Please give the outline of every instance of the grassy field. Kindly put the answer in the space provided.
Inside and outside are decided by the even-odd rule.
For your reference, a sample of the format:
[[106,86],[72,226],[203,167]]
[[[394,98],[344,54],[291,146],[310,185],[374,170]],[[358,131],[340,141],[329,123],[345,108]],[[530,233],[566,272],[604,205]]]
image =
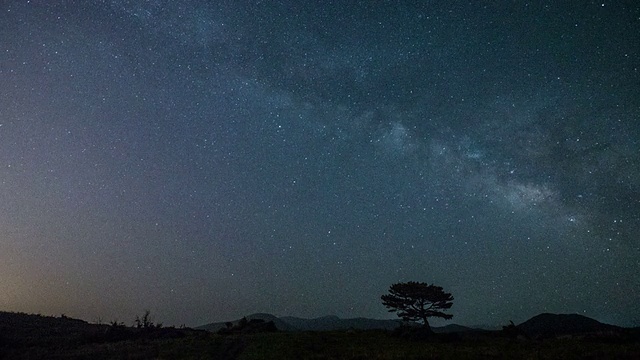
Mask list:
[[478,337],[463,339],[454,339],[426,341],[412,341],[389,336],[386,332],[368,332],[351,333],[339,332],[288,334],[260,334],[253,337],[239,359],[386,359],[550,359],[583,359],[587,358],[600,359],[637,359],[640,354],[640,344],[608,344],[578,340],[549,340],[540,342],[518,341],[493,337]]
[[640,342],[629,341],[617,343],[576,339],[552,339],[540,341],[522,340],[512,340],[495,336],[477,336],[465,338],[456,337],[440,338],[428,341],[415,341],[398,338],[381,331],[358,331],[354,332],[323,332],[239,334],[226,336],[206,333],[193,333],[179,338],[157,339],[140,338],[133,340],[99,343],[77,343],[69,342],[58,345],[47,343],[44,347],[33,344],[25,347],[4,349],[4,359],[289,359],[636,359],[640,358]]

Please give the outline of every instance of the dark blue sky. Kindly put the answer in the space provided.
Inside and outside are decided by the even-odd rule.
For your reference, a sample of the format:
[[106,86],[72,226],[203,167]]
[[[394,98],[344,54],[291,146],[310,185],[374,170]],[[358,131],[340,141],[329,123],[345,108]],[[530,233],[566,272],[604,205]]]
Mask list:
[[578,313],[614,324],[640,326],[640,58],[640,6],[632,2],[520,2],[487,6],[477,2],[313,1],[20,1],[4,1],[0,12],[0,309],[128,322],[147,308],[164,324],[198,325],[259,312],[298,316],[391,317],[378,299],[394,281],[420,281],[438,284],[454,295],[453,322],[470,325],[521,322],[541,312]]

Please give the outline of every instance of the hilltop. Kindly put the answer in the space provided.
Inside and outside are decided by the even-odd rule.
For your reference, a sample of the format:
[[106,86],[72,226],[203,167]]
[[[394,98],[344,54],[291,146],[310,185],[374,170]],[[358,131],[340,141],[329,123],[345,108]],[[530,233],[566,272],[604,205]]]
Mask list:
[[597,336],[620,334],[630,331],[629,329],[602,323],[594,319],[578,314],[556,314],[544,313],[535,316],[517,326],[522,332],[531,337],[541,337],[545,338],[565,336],[584,336],[588,335]]

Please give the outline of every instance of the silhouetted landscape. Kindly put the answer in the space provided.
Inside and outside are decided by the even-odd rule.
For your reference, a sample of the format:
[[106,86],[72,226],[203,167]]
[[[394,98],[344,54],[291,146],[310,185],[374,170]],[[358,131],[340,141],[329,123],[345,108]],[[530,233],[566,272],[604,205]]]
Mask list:
[[254,314],[232,321],[212,323],[194,328],[163,327],[148,320],[148,316],[136,318],[135,326],[126,326],[122,323],[96,324],[64,316],[56,317],[20,313],[0,312],[0,359],[273,359],[412,359],[435,358],[444,359],[527,358],[564,359],[637,359],[640,354],[640,328],[625,328],[601,323],[591,318],[573,314],[541,314],[511,328],[508,324],[500,331],[471,328],[455,324],[433,328],[433,335],[423,338],[414,336],[421,326],[396,320],[379,320],[363,318],[344,319],[334,316],[307,319],[287,316],[279,317],[269,314]]

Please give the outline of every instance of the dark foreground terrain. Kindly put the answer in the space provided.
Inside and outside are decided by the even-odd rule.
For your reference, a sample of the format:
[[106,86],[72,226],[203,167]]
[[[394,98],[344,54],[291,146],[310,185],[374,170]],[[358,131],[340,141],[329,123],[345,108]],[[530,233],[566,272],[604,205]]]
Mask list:
[[89,324],[79,320],[33,315],[1,313],[0,318],[0,359],[636,359],[640,358],[640,343],[636,332],[600,334],[588,336],[538,339],[509,337],[501,332],[484,332],[435,335],[427,339],[418,340],[397,332],[374,330],[363,331],[271,332],[252,333],[232,332],[225,334],[212,333],[200,330],[168,328],[131,328],[116,324],[108,325]]

